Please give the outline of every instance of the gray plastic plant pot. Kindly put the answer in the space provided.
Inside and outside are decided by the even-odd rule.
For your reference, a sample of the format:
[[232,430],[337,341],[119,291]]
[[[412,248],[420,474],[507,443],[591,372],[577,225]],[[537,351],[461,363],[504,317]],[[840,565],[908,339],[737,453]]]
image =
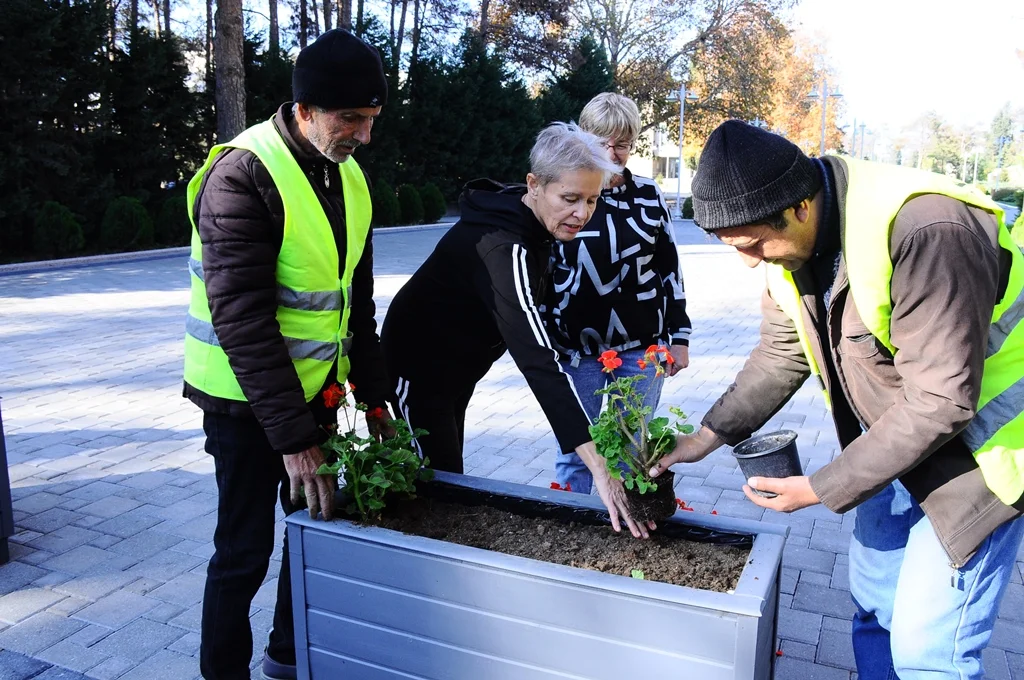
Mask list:
[[[789,430],[780,430],[755,436],[739,444],[734,448],[733,453],[745,478],[749,479],[753,477],[782,478],[803,475],[796,442],[798,434]],[[753,488],[755,494],[768,498],[774,498],[778,494]]]
[[[679,511],[658,529],[724,542],[746,542],[752,549],[735,591],[719,593],[547,563],[340,520],[329,522],[310,520],[306,512],[297,512],[286,518],[293,597],[298,676],[302,680],[393,680],[414,678],[445,680],[650,679],[683,680],[767,680],[773,677],[781,558],[788,526]],[[432,483],[422,486],[421,495],[589,521],[605,516],[599,497],[439,472]]]

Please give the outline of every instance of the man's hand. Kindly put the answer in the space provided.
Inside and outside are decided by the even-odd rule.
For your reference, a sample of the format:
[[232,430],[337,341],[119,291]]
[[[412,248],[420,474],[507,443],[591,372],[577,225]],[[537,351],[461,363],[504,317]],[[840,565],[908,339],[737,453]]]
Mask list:
[[393,419],[387,408],[381,407],[377,407],[366,412],[365,417],[368,430],[370,436],[378,441],[383,441],[395,437],[397,434],[396,430],[388,422]]
[[608,511],[613,530],[617,532],[621,531],[620,520],[625,522],[632,535],[636,538],[649,538],[648,529],[655,530],[657,525],[652,521],[645,524],[635,522],[629,513],[624,490],[621,480],[611,478],[604,459],[597,452],[595,443],[591,441],[576,448],[577,453],[585,463],[592,474],[595,486],[602,501]]
[[326,461],[319,446],[314,446],[299,453],[283,456],[284,464],[290,480],[290,497],[293,505],[300,505],[302,501],[301,489],[305,489],[305,495],[311,519],[316,519],[318,512],[322,512],[324,520],[333,519],[334,503],[334,480],[327,476],[316,475],[316,470]]
[[674,360],[673,363],[667,366],[667,375],[670,377],[688,367],[689,361],[688,346],[684,345],[672,345],[669,349],[670,353]]
[[[754,503],[759,506],[776,511],[788,513],[820,503],[819,499],[813,490],[807,476],[794,476],[785,478],[775,478],[753,477],[749,479],[743,490],[747,497]],[[772,498],[763,497],[754,493],[753,489],[778,494]]]
[[701,460],[724,443],[715,433],[706,427],[702,427],[696,434],[685,436],[678,436],[675,449],[660,460],[650,470],[651,477],[656,477],[672,465],[678,463],[693,463]]

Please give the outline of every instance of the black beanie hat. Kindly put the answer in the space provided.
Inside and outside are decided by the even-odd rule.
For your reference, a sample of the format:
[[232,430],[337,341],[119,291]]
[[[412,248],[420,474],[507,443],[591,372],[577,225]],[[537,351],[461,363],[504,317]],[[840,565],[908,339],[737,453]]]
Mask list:
[[704,146],[692,184],[694,219],[697,225],[706,231],[757,223],[816,194],[821,185],[821,179],[813,161],[794,144],[783,137],[738,120],[727,120],[714,130]]
[[328,109],[377,107],[386,104],[388,88],[381,60],[376,49],[345,29],[334,29],[324,33],[314,42],[302,50],[297,57],[292,77],[293,100],[308,105],[315,105]]

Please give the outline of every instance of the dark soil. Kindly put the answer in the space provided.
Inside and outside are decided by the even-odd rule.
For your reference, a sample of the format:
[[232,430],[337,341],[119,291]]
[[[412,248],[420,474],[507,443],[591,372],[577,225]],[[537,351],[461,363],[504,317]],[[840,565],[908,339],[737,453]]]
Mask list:
[[625,489],[626,500],[631,516],[641,522],[653,521],[657,522],[662,521],[672,516],[677,509],[674,488],[674,472],[669,471],[658,478],[656,491],[652,491],[642,494],[635,490]]
[[643,570],[645,579],[721,592],[734,589],[748,558],[749,549],[666,537],[654,532],[649,540],[634,539],[624,527],[621,534],[616,534],[607,526],[595,526],[544,518],[532,518],[485,506],[467,506],[424,498],[390,503],[380,526],[402,532],[549,562],[628,576],[636,569]]

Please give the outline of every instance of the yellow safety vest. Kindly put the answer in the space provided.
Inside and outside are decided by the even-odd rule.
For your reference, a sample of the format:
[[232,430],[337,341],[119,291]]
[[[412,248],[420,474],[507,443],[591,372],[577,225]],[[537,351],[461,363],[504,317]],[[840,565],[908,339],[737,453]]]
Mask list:
[[338,166],[345,198],[346,236],[346,259],[344,271],[339,279],[339,254],[331,225],[313,189],[271,119],[250,128],[226,144],[213,147],[206,162],[189,184],[187,194],[192,232],[190,265],[191,277],[191,300],[186,324],[184,380],[211,396],[240,401],[247,401],[216,336],[211,319],[202,266],[202,245],[194,219],[195,203],[203,178],[219,154],[230,147],[252,151],[266,167],[281,195],[284,208],[283,239],[276,266],[278,293],[277,322],[308,402],[313,399],[327,380],[331,366],[338,360],[337,380],[344,383],[349,371],[351,285],[355,269],[364,251],[371,218],[371,201],[365,178],[354,158]]
[[[899,348],[892,343],[890,328],[892,309],[890,286],[893,269],[889,246],[892,223],[902,206],[913,196],[939,193],[991,212],[997,219],[999,245],[1013,255],[1007,291],[993,310],[977,414],[961,435],[977,460],[989,489],[1008,506],[1024,495],[1024,320],[1024,255],[1013,243],[1003,220],[1003,210],[973,187],[934,173],[844,158],[850,176],[845,205],[845,231],[843,250],[853,301],[868,330],[895,356]],[[776,265],[767,265],[769,292],[780,307],[794,322],[812,373],[821,378],[805,326],[800,296],[791,273]]]

